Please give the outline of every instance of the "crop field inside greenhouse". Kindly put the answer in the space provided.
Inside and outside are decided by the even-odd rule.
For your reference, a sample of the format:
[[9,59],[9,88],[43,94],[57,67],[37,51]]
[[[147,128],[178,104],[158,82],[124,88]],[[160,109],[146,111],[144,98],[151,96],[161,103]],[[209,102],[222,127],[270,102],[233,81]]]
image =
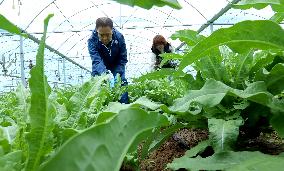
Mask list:
[[284,0],[113,0],[86,0],[74,1],[52,0],[0,0],[0,171],[179,171],[188,170],[281,171],[284,167]]

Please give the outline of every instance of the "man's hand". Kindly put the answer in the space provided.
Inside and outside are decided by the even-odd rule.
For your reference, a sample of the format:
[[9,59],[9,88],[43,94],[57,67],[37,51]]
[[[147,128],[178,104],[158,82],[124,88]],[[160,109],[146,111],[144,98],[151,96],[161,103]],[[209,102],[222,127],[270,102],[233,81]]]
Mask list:
[[109,70],[105,70],[106,75],[107,74],[111,74],[111,71]]
[[111,74],[108,75],[110,75],[109,80],[111,89],[112,88],[114,88],[115,84],[117,81],[117,77],[115,77]]

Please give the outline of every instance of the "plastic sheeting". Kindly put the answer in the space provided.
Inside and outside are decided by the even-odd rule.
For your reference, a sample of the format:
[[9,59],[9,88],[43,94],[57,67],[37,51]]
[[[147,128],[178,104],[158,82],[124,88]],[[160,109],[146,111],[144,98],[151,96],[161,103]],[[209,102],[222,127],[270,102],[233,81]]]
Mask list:
[[[49,14],[53,12],[54,16],[50,21],[48,28],[47,40],[47,44],[81,65],[91,70],[91,61],[87,47],[87,40],[90,36],[92,31],[95,27],[95,21],[97,17],[108,16],[114,21],[114,26],[124,34],[128,51],[128,61],[126,75],[129,78],[136,77],[151,70],[154,61],[151,51],[152,38],[158,34],[162,34],[176,47],[182,42],[170,40],[170,36],[177,30],[188,29],[197,30],[215,15],[231,1],[225,0],[178,0],[183,8],[180,10],[176,10],[169,7],[157,7],[147,10],[137,7],[131,7],[119,4],[114,1],[106,0],[84,0],[76,1],[54,0],[42,0],[38,1],[32,0],[0,0],[0,13],[18,26],[39,39],[42,35],[43,27],[43,20]],[[47,50],[45,58],[46,74],[50,82],[54,87],[63,84],[80,84],[91,76],[88,72],[69,62],[64,60],[56,54]],[[6,73],[0,72],[1,77],[7,81],[0,83],[0,92],[5,86],[9,88],[15,86],[19,79],[20,75],[19,40],[19,36],[12,35],[0,29],[0,41],[1,45],[0,54],[0,61],[5,61]],[[266,19],[270,18],[274,13],[268,8],[260,11],[256,10],[248,10],[244,11],[232,9],[230,10],[213,23],[213,30],[223,27],[228,27],[237,22],[245,20]],[[26,39],[23,41],[25,74],[28,79],[29,65],[35,63],[36,52],[38,45],[31,40]],[[208,35],[213,31],[207,28],[201,34]]]

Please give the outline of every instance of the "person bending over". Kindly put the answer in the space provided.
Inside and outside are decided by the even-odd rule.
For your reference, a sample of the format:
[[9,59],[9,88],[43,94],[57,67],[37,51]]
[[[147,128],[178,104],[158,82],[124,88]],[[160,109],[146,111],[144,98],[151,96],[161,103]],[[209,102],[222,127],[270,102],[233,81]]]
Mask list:
[[[102,73],[106,73],[111,72],[115,78],[118,73],[122,81],[122,86],[127,85],[127,80],[125,77],[125,68],[127,61],[128,63],[127,56],[127,52],[124,37],[120,32],[113,27],[113,21],[109,18],[105,17],[101,17],[96,20],[96,27],[91,36],[88,40],[88,48],[92,61],[92,76],[101,75]],[[127,92],[122,95],[120,102],[122,103],[128,103],[129,100]]]

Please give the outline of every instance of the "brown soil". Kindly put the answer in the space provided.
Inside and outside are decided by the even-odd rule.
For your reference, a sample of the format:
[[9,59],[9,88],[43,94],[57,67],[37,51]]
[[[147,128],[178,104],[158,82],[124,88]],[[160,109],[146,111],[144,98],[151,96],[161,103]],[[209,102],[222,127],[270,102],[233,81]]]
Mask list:
[[237,151],[259,151],[265,154],[276,155],[280,154],[280,153],[284,152],[284,140],[280,138],[279,137],[276,132],[267,133],[263,133],[261,132],[259,136],[254,138],[247,138],[244,132],[241,131],[239,137],[236,147]]
[[187,150],[193,147],[203,140],[208,139],[208,132],[204,130],[196,129],[182,129],[176,133],[167,141],[161,145],[161,147],[149,154],[148,158],[144,159],[146,160],[141,161],[140,167],[141,171],[157,171],[168,170],[170,169],[165,169],[167,164],[173,161],[174,158],[177,158],[183,156]]
[[[170,171],[170,169],[166,169],[167,164],[172,162],[174,158],[180,157],[184,155],[186,151],[193,147],[202,141],[208,139],[208,131],[204,130],[196,129],[182,129],[169,138],[170,139],[162,144],[160,148],[150,153],[148,157],[140,162],[140,167],[139,165],[141,171]],[[254,138],[247,138],[246,133],[240,131],[239,139],[236,145],[236,151],[261,151],[262,153],[274,155],[281,154],[279,153],[284,152],[284,140],[278,137],[275,132],[265,133],[260,133],[260,135]],[[133,167],[127,166],[123,166],[122,171],[137,171]],[[215,153],[212,150],[212,154]],[[183,171],[181,168],[179,171]],[[206,157],[205,155],[201,157]],[[211,154],[207,155],[207,156],[211,155]]]

